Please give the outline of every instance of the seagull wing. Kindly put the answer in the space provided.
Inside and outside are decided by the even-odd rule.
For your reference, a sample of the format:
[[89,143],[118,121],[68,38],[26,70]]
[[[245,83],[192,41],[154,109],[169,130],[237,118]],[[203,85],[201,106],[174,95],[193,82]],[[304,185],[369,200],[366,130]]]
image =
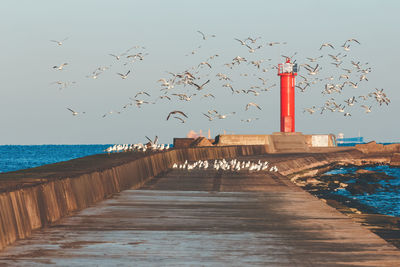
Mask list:
[[183,122],[184,124],[185,120],[179,117],[176,116],[172,117],[181,121],[182,124]]
[[201,85],[201,87],[202,87],[210,82],[210,80],[207,80],[206,82]]
[[243,45],[245,45],[245,42],[239,39],[235,38],[233,39],[238,41]]
[[178,113],[184,116],[184,117],[188,118],[188,116],[184,113],[181,111],[175,111],[175,113]]
[[181,111],[175,110],[176,111],[171,111],[167,117],[167,121],[170,117],[170,116],[177,113],[182,115],[187,118],[188,118],[186,114]]
[[149,137],[145,136],[146,139],[149,140],[150,143],[153,144],[153,142]]
[[193,82],[190,82],[190,84],[195,86],[196,88],[197,86],[197,90],[201,90],[201,86],[200,86],[197,84]]
[[206,40],[206,38],[203,32],[199,31],[196,31],[202,35],[203,40]]
[[205,116],[210,120],[212,120],[212,117],[204,113],[201,113]]

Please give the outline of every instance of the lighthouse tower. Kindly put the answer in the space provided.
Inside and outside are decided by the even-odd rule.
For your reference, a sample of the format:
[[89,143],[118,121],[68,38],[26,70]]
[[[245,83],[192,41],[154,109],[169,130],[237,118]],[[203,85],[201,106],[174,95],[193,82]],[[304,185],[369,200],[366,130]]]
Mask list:
[[280,131],[286,133],[291,132],[295,132],[295,77],[297,74],[297,64],[291,63],[290,58],[286,58],[286,62],[278,65],[278,74],[280,77]]

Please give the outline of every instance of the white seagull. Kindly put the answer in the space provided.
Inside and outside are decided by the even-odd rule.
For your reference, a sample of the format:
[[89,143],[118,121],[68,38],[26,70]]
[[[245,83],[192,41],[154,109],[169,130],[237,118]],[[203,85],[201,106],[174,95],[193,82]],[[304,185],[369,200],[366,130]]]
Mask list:
[[55,40],[51,40],[49,41],[54,42],[58,44],[58,46],[61,46],[62,45],[64,41],[68,39],[68,38],[69,37],[65,38],[64,39],[60,41]]
[[[75,116],[79,114],[79,113],[69,108],[67,108],[71,113],[72,111],[72,115]],[[82,114],[85,114],[85,112],[82,112]]]
[[59,66],[53,66],[53,69],[57,70],[61,70],[59,71],[63,70],[64,66],[68,65],[68,63],[64,63]]
[[328,46],[332,48],[333,49],[334,49],[333,45],[329,43],[323,43],[320,48],[319,50],[320,50],[324,47],[328,47]]
[[371,111],[372,106],[369,106],[369,107],[365,105],[361,105],[361,107],[365,109],[365,113],[370,113]]
[[261,109],[261,107],[255,103],[253,102],[251,102],[247,104],[245,110],[247,111],[251,105],[252,106],[253,106],[259,109],[260,111]]
[[130,72],[130,69],[126,74],[116,73],[121,76],[122,79],[126,79]]

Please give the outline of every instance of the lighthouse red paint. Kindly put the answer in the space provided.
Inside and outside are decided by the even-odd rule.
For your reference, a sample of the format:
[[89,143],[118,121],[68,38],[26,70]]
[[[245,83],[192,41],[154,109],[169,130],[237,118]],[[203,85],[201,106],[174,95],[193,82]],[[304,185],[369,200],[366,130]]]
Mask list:
[[280,117],[281,119],[280,124],[281,127],[280,132],[295,132],[295,77],[297,74],[297,65],[291,63],[289,58],[287,58],[285,63],[278,65],[278,74],[280,77],[280,104],[281,110]]

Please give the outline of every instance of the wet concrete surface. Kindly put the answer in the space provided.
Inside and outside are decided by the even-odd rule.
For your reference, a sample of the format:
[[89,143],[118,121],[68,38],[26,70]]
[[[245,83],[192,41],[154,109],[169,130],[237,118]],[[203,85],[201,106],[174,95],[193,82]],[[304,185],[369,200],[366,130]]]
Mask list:
[[0,252],[0,266],[26,266],[55,264],[60,266],[198,266],[320,266],[400,266],[400,251],[354,221],[293,184],[278,173],[262,172],[251,173],[245,172],[236,173],[198,170],[187,171],[174,170],[153,179],[138,190],[127,190],[93,207],[84,210],[68,218],[64,218],[57,224],[35,232],[30,239],[18,241],[13,245]]

